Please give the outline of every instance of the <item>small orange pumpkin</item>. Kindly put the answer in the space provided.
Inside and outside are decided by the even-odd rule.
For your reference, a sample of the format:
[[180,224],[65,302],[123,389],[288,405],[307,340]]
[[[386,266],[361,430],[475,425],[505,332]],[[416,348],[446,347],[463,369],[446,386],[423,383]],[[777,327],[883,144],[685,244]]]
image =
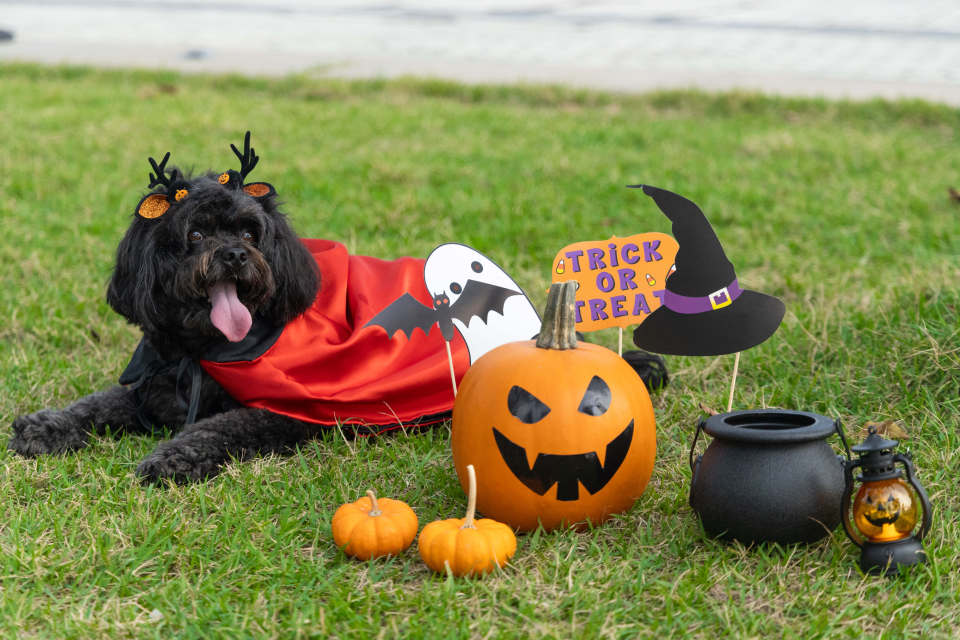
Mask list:
[[516,538],[511,528],[504,524],[491,519],[475,519],[476,497],[476,475],[472,465],[466,465],[469,480],[466,518],[434,521],[425,526],[419,537],[418,547],[421,557],[430,568],[439,573],[449,572],[456,576],[481,575],[503,566],[515,554],[517,545]]
[[368,490],[367,495],[354,502],[341,505],[334,514],[332,521],[332,530],[335,544],[348,555],[362,560],[399,554],[410,546],[415,538],[418,528],[418,520],[413,510],[404,502],[388,498],[377,498],[372,490]]
[[505,344],[490,351],[475,361],[462,379],[453,409],[451,443],[454,462],[462,486],[466,485],[465,470],[468,463],[475,465],[479,476],[478,507],[481,512],[520,530],[532,530],[540,524],[547,529],[589,521],[595,524],[630,508],[646,487],[652,472],[656,448],[654,411],[645,385],[630,365],[612,351],[596,344],[578,343],[575,334],[574,281],[551,285],[539,339]]

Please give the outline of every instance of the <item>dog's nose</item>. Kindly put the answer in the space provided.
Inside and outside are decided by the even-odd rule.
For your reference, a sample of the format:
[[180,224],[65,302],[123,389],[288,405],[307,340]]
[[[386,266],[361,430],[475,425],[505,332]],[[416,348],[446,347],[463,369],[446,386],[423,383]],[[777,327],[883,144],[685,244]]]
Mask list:
[[222,260],[229,266],[235,268],[239,268],[245,265],[248,259],[248,255],[245,249],[241,248],[227,248],[222,250]]

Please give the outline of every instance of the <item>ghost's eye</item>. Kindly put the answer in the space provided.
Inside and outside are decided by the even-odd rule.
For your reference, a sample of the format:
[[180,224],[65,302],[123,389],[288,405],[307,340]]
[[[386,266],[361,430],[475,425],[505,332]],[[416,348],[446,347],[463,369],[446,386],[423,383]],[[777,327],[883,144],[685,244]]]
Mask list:
[[523,423],[528,424],[533,424],[540,421],[550,412],[550,408],[537,398],[521,387],[514,385],[510,390],[508,394],[508,406],[510,413]]
[[451,292],[455,294],[457,294],[461,293],[462,289],[461,285],[460,284],[456,282],[452,282],[449,286]]
[[599,416],[605,413],[609,408],[611,400],[611,392],[609,387],[599,376],[594,376],[591,380],[578,408],[578,412],[593,416]]
[[190,241],[195,243],[200,242],[203,238],[203,236],[198,230],[194,230],[189,233],[188,237]]
[[476,261],[475,261],[471,263],[471,268],[474,272],[479,273],[483,271],[483,266],[480,262]]

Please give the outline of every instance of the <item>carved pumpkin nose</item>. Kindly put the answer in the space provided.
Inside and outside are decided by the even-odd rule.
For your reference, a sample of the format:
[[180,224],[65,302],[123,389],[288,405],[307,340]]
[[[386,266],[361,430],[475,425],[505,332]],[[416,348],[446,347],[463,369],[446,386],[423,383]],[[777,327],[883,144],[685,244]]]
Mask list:
[[233,247],[220,250],[221,259],[226,265],[235,269],[243,267],[248,262],[248,255],[245,249],[237,247]]

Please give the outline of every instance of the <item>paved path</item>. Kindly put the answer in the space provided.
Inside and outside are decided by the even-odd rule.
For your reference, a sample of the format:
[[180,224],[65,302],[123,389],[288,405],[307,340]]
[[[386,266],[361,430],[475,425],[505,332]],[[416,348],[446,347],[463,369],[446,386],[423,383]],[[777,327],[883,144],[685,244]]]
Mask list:
[[859,98],[913,96],[960,105],[960,3],[956,0],[813,0],[778,2],[771,0],[674,0],[670,3],[588,0],[385,0],[377,1],[319,0],[0,0],[0,30],[13,31],[13,40],[0,43],[0,60],[10,59],[270,74],[307,70],[342,77],[425,75],[475,82],[551,82],[632,92],[664,87],[753,88],[778,93]]

